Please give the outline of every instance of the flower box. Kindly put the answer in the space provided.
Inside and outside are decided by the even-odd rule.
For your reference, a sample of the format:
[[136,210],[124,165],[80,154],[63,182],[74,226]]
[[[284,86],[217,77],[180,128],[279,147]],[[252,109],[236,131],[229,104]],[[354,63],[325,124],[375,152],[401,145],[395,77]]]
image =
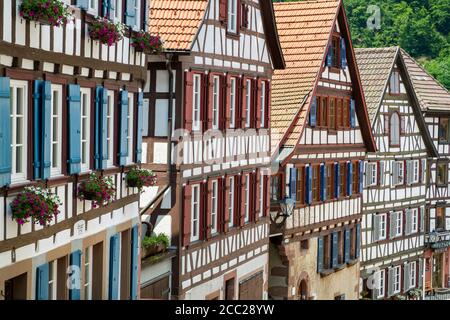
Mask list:
[[111,46],[118,42],[123,38],[125,29],[124,25],[120,23],[115,23],[111,21],[106,18],[96,18],[89,27],[89,35],[92,40],[97,40],[104,45]]
[[108,177],[97,176],[92,173],[89,178],[89,180],[81,182],[78,188],[78,198],[81,200],[86,200],[93,201],[93,208],[109,204],[114,200],[115,190],[112,178]]
[[155,245],[152,245],[148,247],[144,247],[143,250],[142,258],[144,258],[155,255],[159,253],[165,252],[167,248],[164,244],[159,244]]
[[11,204],[12,216],[20,226],[32,219],[34,220],[34,223],[44,226],[49,224],[59,213],[59,207],[61,204],[59,197],[46,189],[31,187],[27,187],[15,198]]
[[142,259],[166,251],[167,248],[169,244],[169,239],[167,235],[163,233],[157,234],[159,235],[154,234],[151,236],[145,236],[142,242]]
[[153,36],[144,31],[140,31],[140,32],[132,36],[132,41],[131,46],[135,48],[135,51],[140,52],[145,52],[149,54],[156,54],[160,53],[163,49],[163,42],[159,36]]
[[155,174],[150,170],[136,168],[132,168],[128,173],[125,179],[128,187],[137,188],[141,191],[143,187],[146,187],[155,185],[157,178]]
[[19,15],[24,19],[30,21],[35,21],[40,23],[44,25],[47,25],[59,27],[65,25],[72,19],[70,10],[68,6],[59,0],[24,0],[20,6]]

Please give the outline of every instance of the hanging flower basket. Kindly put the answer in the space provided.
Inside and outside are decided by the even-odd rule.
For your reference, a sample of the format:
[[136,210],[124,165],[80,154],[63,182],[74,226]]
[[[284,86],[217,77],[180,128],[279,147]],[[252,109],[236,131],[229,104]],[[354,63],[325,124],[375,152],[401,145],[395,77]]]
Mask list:
[[144,51],[150,54],[156,54],[160,53],[163,49],[163,42],[159,36],[153,36],[144,31],[140,31],[140,32],[132,36],[132,41],[131,46],[133,46],[134,47],[136,51],[141,52],[145,52]]
[[146,187],[155,185],[157,178],[153,171],[144,169],[134,168],[128,172],[126,178],[125,178],[128,187],[138,188],[140,192],[144,186],[145,187]]
[[78,188],[78,192],[77,192],[79,200],[88,200],[93,201],[92,207],[95,208],[111,203],[115,194],[115,190],[112,178],[110,177],[105,177],[97,176],[92,173],[89,178],[89,180],[81,182]]
[[20,6],[19,15],[24,19],[30,21],[36,21],[41,23],[41,24],[59,27],[67,24],[70,19],[71,21],[71,13],[69,7],[60,0],[24,0]]
[[27,222],[28,222],[31,217],[35,223],[44,226],[50,223],[59,213],[59,207],[62,203],[57,195],[52,193],[46,189],[31,187],[26,187],[23,192],[17,195],[11,204],[12,216],[20,226]]
[[108,46],[112,46],[123,38],[124,34],[125,26],[120,23],[115,23],[111,21],[106,18],[102,18],[98,17],[97,19],[93,21],[89,28],[89,35],[91,39],[101,41],[99,42]]

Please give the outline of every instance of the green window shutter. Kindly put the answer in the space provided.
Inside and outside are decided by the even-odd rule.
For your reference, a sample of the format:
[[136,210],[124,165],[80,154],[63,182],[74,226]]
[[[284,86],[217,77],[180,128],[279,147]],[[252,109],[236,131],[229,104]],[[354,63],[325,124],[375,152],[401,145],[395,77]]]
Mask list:
[[139,259],[139,236],[138,238],[139,232],[138,225],[136,225],[132,228],[131,237],[131,265],[131,300],[138,300],[138,290],[139,286],[138,277],[138,272],[140,260]]
[[69,151],[68,168],[69,174],[78,174],[81,170],[81,97],[80,86],[75,84],[68,84],[68,120],[69,142]]
[[48,81],[44,81],[42,88],[42,93],[41,97],[42,101],[41,127],[42,133],[41,143],[42,167],[42,171],[41,175],[42,179],[49,179],[52,162],[51,164],[51,112],[52,102],[51,83]]
[[141,163],[142,161],[142,148],[143,126],[143,96],[143,92],[139,92],[138,94],[137,107],[137,116],[136,141],[136,145],[135,162],[137,163]]
[[11,163],[12,159],[11,154],[11,125],[10,116],[11,112],[10,107],[10,79],[6,77],[0,77],[0,154],[2,155],[0,158],[0,187],[11,184]]
[[42,265],[41,265],[36,268],[36,300],[48,300],[49,298],[49,265],[50,264],[46,263]]
[[110,244],[109,267],[109,300],[119,300],[119,284],[120,278],[119,274],[120,252],[119,241],[120,239],[119,234],[114,234],[110,239]]
[[128,142],[127,138],[129,129],[128,126],[128,118],[127,120],[129,104],[128,103],[128,91],[124,90],[120,92],[120,120],[119,125],[120,123],[119,130],[119,153],[118,155],[119,165],[125,165],[128,154]]

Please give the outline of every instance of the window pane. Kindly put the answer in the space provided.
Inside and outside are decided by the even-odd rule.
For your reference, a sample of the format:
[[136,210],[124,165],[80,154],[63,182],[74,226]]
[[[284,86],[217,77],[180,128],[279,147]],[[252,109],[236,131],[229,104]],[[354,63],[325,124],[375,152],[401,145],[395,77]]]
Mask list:
[[23,88],[19,88],[21,87],[17,88],[16,103],[17,108],[16,113],[18,115],[23,115]]
[[16,149],[16,169],[14,173],[19,173],[23,172],[23,165],[22,167],[23,159],[23,147],[21,146],[17,146]]

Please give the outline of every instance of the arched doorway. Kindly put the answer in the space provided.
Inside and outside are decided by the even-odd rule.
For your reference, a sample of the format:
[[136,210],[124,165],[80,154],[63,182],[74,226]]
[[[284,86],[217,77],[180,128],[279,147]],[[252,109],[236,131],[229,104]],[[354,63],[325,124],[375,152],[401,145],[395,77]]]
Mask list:
[[308,288],[307,281],[306,279],[302,279],[299,286],[299,300],[308,300]]

